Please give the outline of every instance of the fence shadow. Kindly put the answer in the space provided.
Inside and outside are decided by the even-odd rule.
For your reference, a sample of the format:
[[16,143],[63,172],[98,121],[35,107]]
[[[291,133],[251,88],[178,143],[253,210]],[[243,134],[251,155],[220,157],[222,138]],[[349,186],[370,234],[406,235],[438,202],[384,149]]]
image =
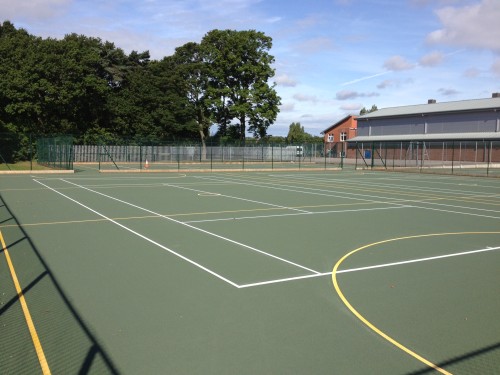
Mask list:
[[[447,370],[450,366],[460,365],[461,369],[461,373],[476,374],[497,374],[500,367],[500,342],[478,349],[436,364],[438,366]],[[436,373],[435,369],[428,367],[409,373],[406,375],[423,375]],[[489,356],[494,356],[493,360],[487,357]]]
[[[23,293],[26,297],[50,368],[54,373],[75,374],[119,374],[115,365],[83,320],[64,292],[60,284],[41,254],[27,234],[0,194],[0,222],[12,221],[12,225],[2,231],[6,246],[17,270],[18,275]],[[12,290],[4,291],[5,300],[0,308],[0,318],[4,324],[0,347],[4,348],[0,353],[0,373],[24,373],[27,369],[28,358],[33,358],[33,345],[27,335],[18,332],[27,332],[26,322],[19,307],[19,297],[12,286]],[[36,369],[36,363],[31,365],[31,370]],[[5,252],[1,249],[0,256]]]

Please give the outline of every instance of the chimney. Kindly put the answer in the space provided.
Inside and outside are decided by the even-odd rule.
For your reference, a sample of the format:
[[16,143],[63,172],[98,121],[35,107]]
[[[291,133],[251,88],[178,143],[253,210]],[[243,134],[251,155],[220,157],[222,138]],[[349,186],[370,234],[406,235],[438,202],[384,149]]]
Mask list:
[[436,103],[436,99],[428,99],[428,104],[435,104]]
[[500,98],[500,93],[498,92],[494,93],[492,93],[492,98]]

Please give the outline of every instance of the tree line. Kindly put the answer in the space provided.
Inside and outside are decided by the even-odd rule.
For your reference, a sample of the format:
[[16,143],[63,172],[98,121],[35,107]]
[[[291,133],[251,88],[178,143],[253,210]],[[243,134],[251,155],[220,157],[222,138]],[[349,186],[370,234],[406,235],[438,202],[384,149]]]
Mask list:
[[148,51],[126,53],[112,42],[82,35],[70,34],[61,39],[43,38],[32,35],[23,29],[17,29],[9,20],[0,25],[0,134],[8,134],[43,136],[57,134],[72,134],[78,142],[90,144],[99,141],[111,142],[123,138],[156,142],[189,139],[206,142],[212,124],[217,126],[216,137],[229,140],[245,141],[247,131],[256,139],[265,139],[279,112],[280,99],[271,80],[275,73],[273,68],[274,58],[269,52],[272,46],[272,39],[259,31],[213,30],[207,33],[199,43],[191,42],[177,48],[174,54],[158,60],[152,60]]

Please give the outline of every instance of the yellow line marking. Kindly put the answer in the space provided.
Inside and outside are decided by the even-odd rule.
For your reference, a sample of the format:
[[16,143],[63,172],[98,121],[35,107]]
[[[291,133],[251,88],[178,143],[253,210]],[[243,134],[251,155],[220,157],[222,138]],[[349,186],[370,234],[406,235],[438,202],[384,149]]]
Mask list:
[[439,233],[419,235],[400,237],[376,242],[362,246],[344,255],[335,265],[332,272],[332,279],[335,290],[343,302],[352,313],[367,326],[379,335],[398,348],[430,367],[442,373],[442,374],[451,375],[451,373],[441,368],[403,345],[376,327],[365,318],[351,305],[342,292],[337,281],[337,271],[339,267],[344,261],[346,259],[353,254],[370,247],[390,242],[401,240],[437,236],[460,235],[500,234],[500,232],[456,232],[452,233]]
[[[236,213],[253,212],[272,211],[293,209],[312,208],[322,208],[346,206],[354,206],[379,204],[379,202],[365,202],[357,203],[326,204],[318,205],[312,205],[292,206],[285,208],[276,207],[268,208],[245,209],[239,210],[206,211],[204,212],[193,212],[183,213],[165,214],[163,216],[174,217],[202,215]],[[33,226],[58,225],[71,224],[79,224],[88,223],[105,222],[109,220],[105,219],[85,219],[83,220],[78,220],[58,221],[48,222],[26,223],[23,224],[24,227]],[[149,219],[160,219],[161,217],[154,215],[145,215],[143,216],[115,217],[111,219],[118,221],[132,220]],[[17,224],[1,224],[0,229],[3,228],[17,227]],[[382,205],[387,203],[380,202]]]
[[36,330],[29,311],[22,289],[20,285],[12,262],[1,231],[0,232],[0,242],[6,258],[8,264],[12,279],[14,283],[18,296],[24,315],[38,358],[42,371],[43,375],[50,375],[51,373],[44,353]]

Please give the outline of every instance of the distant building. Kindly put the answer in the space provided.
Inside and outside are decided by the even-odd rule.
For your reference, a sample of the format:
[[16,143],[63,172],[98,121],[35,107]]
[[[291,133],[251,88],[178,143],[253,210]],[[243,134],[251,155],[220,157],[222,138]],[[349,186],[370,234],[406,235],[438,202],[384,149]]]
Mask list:
[[349,150],[356,149],[356,156],[368,159],[375,158],[386,166],[390,160],[393,164],[403,160],[407,166],[409,160],[414,160],[416,165],[422,165],[425,160],[434,161],[457,161],[473,163],[490,163],[500,161],[500,93],[493,93],[491,98],[438,103],[431,98],[427,104],[404,106],[380,109],[357,118],[357,135],[349,140]]
[[434,141],[457,140],[500,140],[500,93],[494,93],[491,98],[438,103],[434,100],[429,100],[427,104],[396,107],[380,109],[357,118],[357,136],[349,140],[355,142],[386,141]]
[[329,127],[322,132],[324,136],[324,142],[326,146],[326,149],[328,156],[335,157],[340,157],[342,152],[344,156],[347,149],[346,142],[356,136],[357,121],[357,117],[353,115],[348,115],[339,121]]

